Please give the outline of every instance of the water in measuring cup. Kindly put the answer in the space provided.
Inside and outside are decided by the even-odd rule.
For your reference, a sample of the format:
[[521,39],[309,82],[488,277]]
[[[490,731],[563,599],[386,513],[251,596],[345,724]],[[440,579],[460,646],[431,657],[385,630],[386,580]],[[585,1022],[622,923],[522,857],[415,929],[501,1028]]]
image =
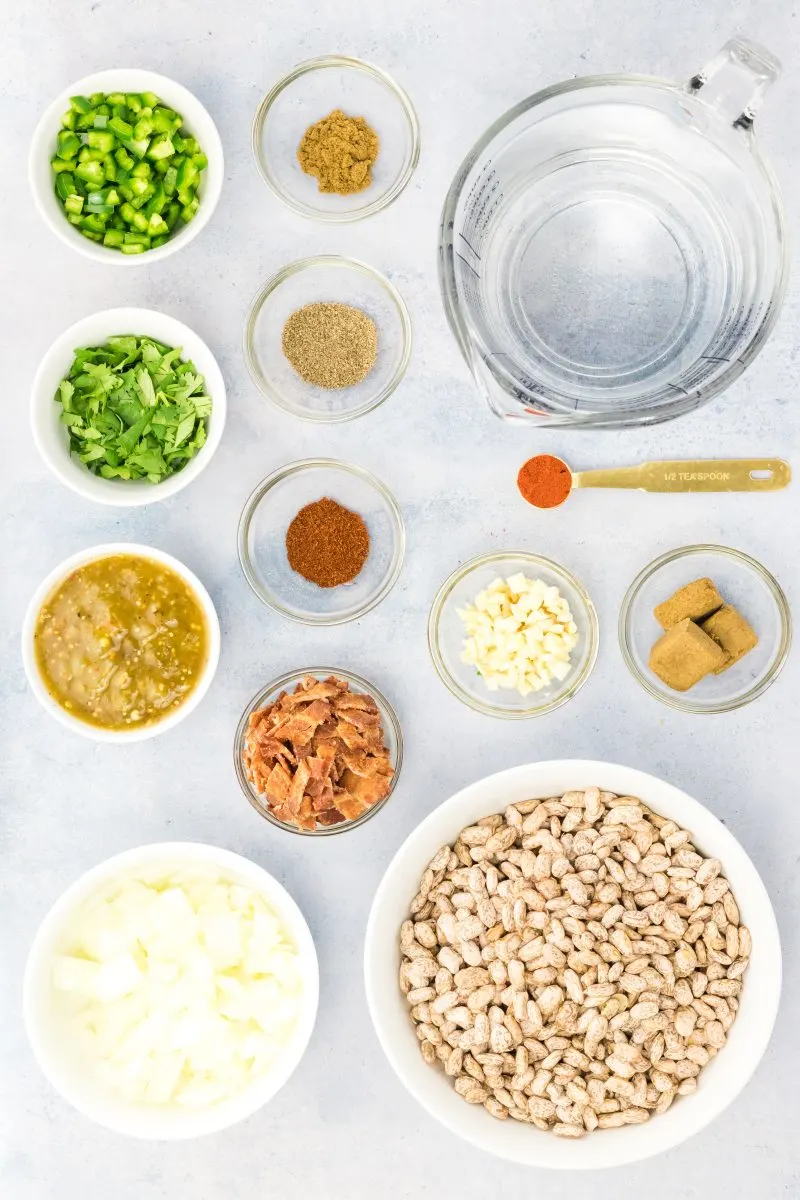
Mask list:
[[[579,149],[540,158],[509,149],[494,156],[474,178],[455,228],[461,290],[485,352],[513,372],[522,383],[549,396],[558,407],[600,412],[639,403],[652,407],[690,396],[730,359],[759,318],[748,292],[747,258],[752,258],[759,232],[734,228],[719,189],[732,186],[734,170],[702,137],[682,138],[680,160],[666,138],[664,113],[636,111],[636,138],[603,139],[593,146],[583,131]],[[736,170],[737,203],[741,206],[742,175]]]

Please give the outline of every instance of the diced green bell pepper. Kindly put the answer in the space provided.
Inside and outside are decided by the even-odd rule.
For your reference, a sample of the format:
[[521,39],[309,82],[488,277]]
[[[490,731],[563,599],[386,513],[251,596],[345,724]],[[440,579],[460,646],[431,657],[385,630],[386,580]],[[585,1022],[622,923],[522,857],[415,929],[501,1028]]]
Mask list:
[[152,196],[148,198],[144,211],[145,215],[149,218],[156,214],[161,214],[167,202],[167,199],[164,190],[163,185],[160,183],[154,187]]
[[200,199],[197,193],[202,173],[209,161],[194,137],[183,128],[182,117],[152,93],[97,93],[72,97],[56,135],[56,153],[51,161],[57,197],[68,221],[89,239],[125,253],[138,254],[155,245],[163,245],[181,221],[190,222],[198,211]]
[[181,217],[184,222],[188,224],[197,213],[199,206],[199,200],[195,195],[181,210]]
[[56,193],[62,201],[66,201],[71,195],[75,194],[76,190],[74,176],[69,172],[61,172],[56,177]]
[[133,154],[136,158],[140,159],[144,158],[150,144],[149,139],[145,138],[140,140],[130,138],[128,139],[123,139],[123,146]]
[[180,195],[186,195],[186,203],[191,198],[188,193],[190,189],[196,185],[198,178],[198,171],[191,159],[184,159],[181,163],[178,169],[177,180],[177,190]]
[[133,135],[133,127],[125,120],[121,116],[113,115],[108,123],[108,128],[121,139],[130,139]]
[[154,108],[153,115],[153,126],[156,131],[167,134],[172,134],[174,131],[174,124],[177,114],[172,110],[162,106]]
[[113,132],[109,130],[103,130],[91,129],[87,136],[87,141],[89,146],[95,149],[101,150],[105,154],[112,152],[115,146],[115,138]]
[[148,155],[151,160],[156,160],[169,158],[176,152],[172,141],[167,134],[158,134],[151,141],[148,151]]
[[79,162],[75,168],[75,175],[86,182],[100,188],[105,183],[105,174],[100,163],[93,161]]
[[96,233],[103,234],[105,231],[105,222],[99,214],[92,214],[82,217],[81,228]]
[[76,157],[81,148],[81,142],[79,137],[71,130],[61,130],[57,136],[57,154],[60,159],[68,159]]

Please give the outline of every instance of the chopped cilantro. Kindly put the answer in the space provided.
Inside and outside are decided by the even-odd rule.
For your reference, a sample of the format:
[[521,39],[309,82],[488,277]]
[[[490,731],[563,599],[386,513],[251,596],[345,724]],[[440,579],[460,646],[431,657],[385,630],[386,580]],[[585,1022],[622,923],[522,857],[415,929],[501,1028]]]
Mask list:
[[212,401],[205,391],[205,381],[192,362],[181,360],[181,349],[173,349],[148,337],[113,336],[102,346],[78,349],[67,377],[60,383],[54,399],[61,407],[60,419],[69,429],[70,449],[95,475],[128,480],[146,479],[157,484],[181,470],[205,444]]

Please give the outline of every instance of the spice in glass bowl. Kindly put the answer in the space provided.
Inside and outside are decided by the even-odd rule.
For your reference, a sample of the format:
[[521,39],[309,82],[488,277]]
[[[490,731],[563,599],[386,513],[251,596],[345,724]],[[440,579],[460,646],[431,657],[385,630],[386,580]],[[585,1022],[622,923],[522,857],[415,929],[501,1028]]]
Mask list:
[[377,158],[380,146],[379,137],[363,117],[350,117],[337,107],[326,117],[307,128],[297,149],[297,157],[303,172],[317,178],[319,192],[345,196],[365,191],[372,183],[371,169]]
[[374,367],[377,358],[378,336],[376,324],[368,315],[358,308],[342,303],[317,302],[306,305],[291,314],[284,325],[282,337],[282,350],[292,367],[305,382],[329,390],[350,387],[362,382]]
[[352,582],[360,572],[369,555],[370,541],[368,529],[361,516],[329,498],[323,498],[302,508],[292,520],[286,534],[286,549],[290,566],[307,580],[325,589]]

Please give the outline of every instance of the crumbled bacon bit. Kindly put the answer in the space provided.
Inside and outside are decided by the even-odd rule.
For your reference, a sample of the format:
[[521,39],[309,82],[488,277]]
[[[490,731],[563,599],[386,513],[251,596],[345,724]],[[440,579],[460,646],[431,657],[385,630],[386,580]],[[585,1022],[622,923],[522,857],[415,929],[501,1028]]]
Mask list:
[[308,675],[291,693],[282,692],[272,704],[251,714],[244,742],[243,763],[248,779],[277,819],[307,830],[353,820],[385,798],[391,787],[393,770],[384,740],[380,713],[373,696],[350,691],[348,682],[334,677],[323,680]]

